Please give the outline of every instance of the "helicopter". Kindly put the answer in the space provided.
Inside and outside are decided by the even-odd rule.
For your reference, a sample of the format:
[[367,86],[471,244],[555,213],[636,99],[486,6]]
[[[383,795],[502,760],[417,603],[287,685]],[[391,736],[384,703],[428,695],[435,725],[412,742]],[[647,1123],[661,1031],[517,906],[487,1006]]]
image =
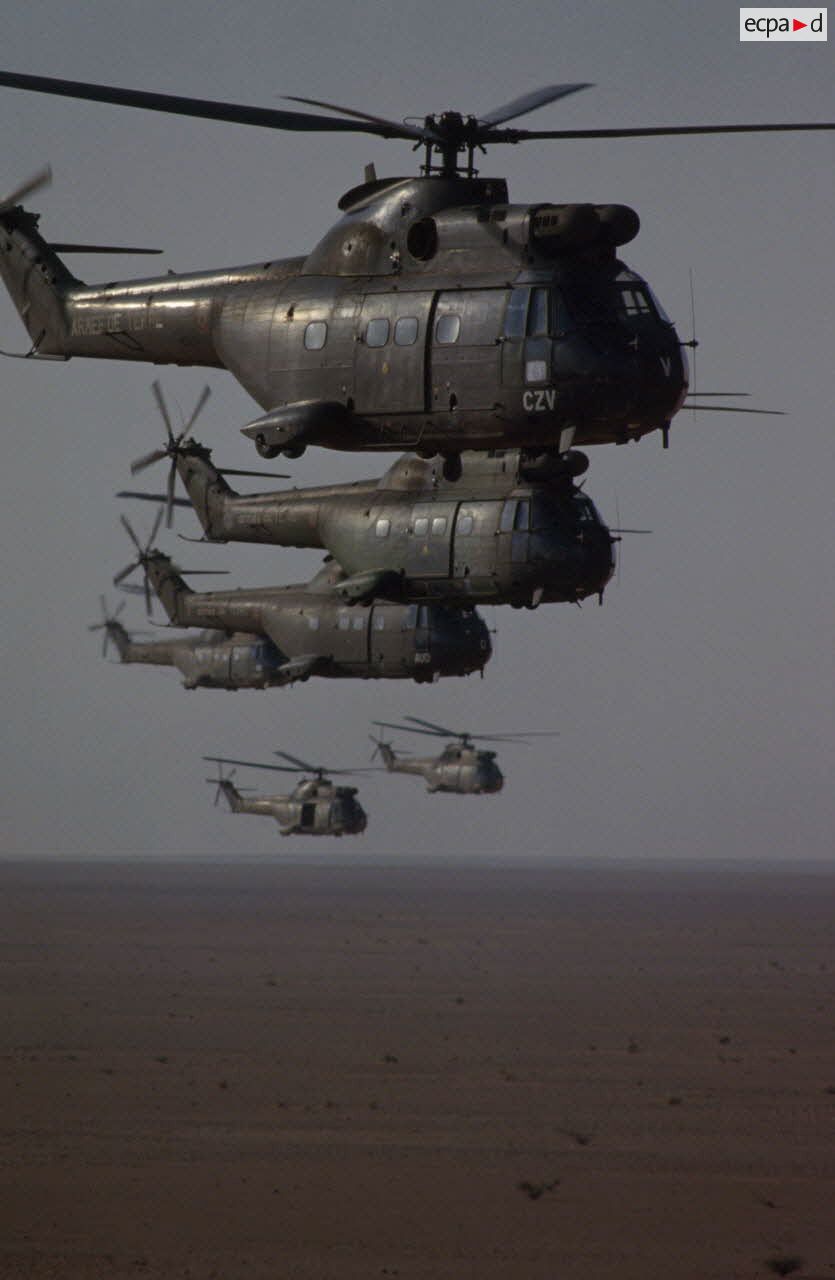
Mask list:
[[[198,409],[176,437],[158,382],[153,389],[166,426],[167,443],[132,464],[134,474],[163,459],[171,459],[165,495],[122,491],[116,496],[164,501],[169,525],[175,503],[174,488],[178,472],[208,540],[266,543],[328,550],[346,572],[337,590],[346,601],[386,598],[413,601],[440,599],[449,604],[505,603],[532,608],[543,602],[579,601],[591,594],[601,595],[614,570],[614,541],[589,497],[570,478],[588,467],[586,456],[575,450],[558,461],[545,457],[526,463],[518,450],[488,454],[462,453],[463,478],[454,484],[444,479],[440,464],[404,455],[380,479],[247,496],[237,495],[211,460],[211,451],[187,436]],[[207,387],[197,405],[205,403]]]
[[378,178],[373,168],[338,201],[343,216],[307,255],[238,267],[89,286],[76,279],[38,230],[38,218],[16,202],[35,190],[44,174],[26,183],[0,203],[0,270],[32,340],[28,358],[85,356],[228,368],[265,412],[242,428],[263,457],[299,456],[309,444],[340,450],[407,450],[442,458],[447,480],[460,478],[462,449],[518,448],[561,455],[573,446],[633,441],[659,429],[666,447],[671,420],[688,395],[688,371],[683,344],[648,283],[616,256],[639,233],[639,216],[629,206],[578,203],[511,205],[505,180],[478,176],[473,157],[488,146],[541,139],[623,137],[834,129],[835,123],[745,124],[574,130],[522,130],[507,122],[590,86],[579,83],[542,86],[478,117],[448,110],[417,123],[398,122],[310,98],[290,99],[338,115],[255,107],[0,71],[0,86],[275,129],[352,132],[402,139],[425,151],[422,172],[416,177]]
[[[204,756],[204,760],[218,763],[218,778],[205,780],[216,786],[215,805],[222,793],[226,799],[231,812],[273,817],[279,825],[281,835],[337,836],[361,834],[367,826],[367,816],[358,800],[356,787],[335,785],[327,775],[352,773],[356,770],[328,769],[323,766],[311,765],[283,751],[273,753],[290,762],[289,766],[246,761],[230,760],[224,757]],[[224,777],[223,768],[225,764],[293,773],[306,773],[314,776],[301,779],[290,795],[244,797],[232,781],[235,771]]]
[[525,741],[529,737],[554,737],[560,735],[550,732],[503,733],[492,735],[478,734],[446,728],[415,716],[404,716],[410,724],[397,724],[375,720],[377,727],[458,740],[446,745],[438,757],[407,758],[397,754],[391,745],[381,737],[371,739],[376,746],[372,758],[379,752],[387,771],[418,775],[426,780],[427,791],[460,794],[493,794],[501,790],[504,784],[504,777],[496,761],[496,751],[477,748],[474,744],[476,740],[508,743]]
[[270,662],[268,684],[285,684],[313,676],[364,678],[410,678],[422,684],[442,677],[482,672],[492,653],[487,627],[475,609],[453,609],[442,604],[408,605],[377,601],[347,607],[336,591],[344,573],[336,563],[328,560],[308,584],[197,593],[188,586],[170,558],[152,547],[164,511],[160,508],[149,540],[143,547],[125,516],[120,518],[137,552],[137,557],[114,577],[114,585],[120,585],[137,567],[143,570],[146,607],[150,612],[150,593],[153,588],[173,626],[208,628],[226,633],[232,644],[243,633],[256,638],[262,657]]
[[104,630],[103,657],[110,641],[114,644],[121,663],[173,666],[183,675],[183,687],[187,689],[210,688],[231,690],[246,689],[260,689],[288,684],[295,677],[286,671],[286,661],[271,640],[242,632],[230,633],[220,630],[206,630],[194,637],[186,636],[163,640],[137,641],[119,620],[124,602],[113,613],[109,613],[103,595],[100,599],[103,617],[101,622],[91,625],[88,630]]

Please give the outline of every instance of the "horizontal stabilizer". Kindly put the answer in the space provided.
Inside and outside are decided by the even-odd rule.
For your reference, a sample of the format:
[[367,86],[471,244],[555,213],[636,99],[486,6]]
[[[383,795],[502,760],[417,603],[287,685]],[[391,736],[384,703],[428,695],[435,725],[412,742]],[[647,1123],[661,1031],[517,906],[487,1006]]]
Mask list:
[[[168,499],[167,494],[155,494],[136,491],[118,491],[115,496],[122,498],[139,499],[153,501],[157,503],[166,503]],[[186,498],[173,497],[171,500],[173,505],[188,508],[192,506],[191,502]]]
[[53,251],[64,254],[75,253],[106,254],[132,254],[155,255],[161,254],[165,251],[160,249],[126,246],[91,245],[76,243],[50,243],[50,247]]

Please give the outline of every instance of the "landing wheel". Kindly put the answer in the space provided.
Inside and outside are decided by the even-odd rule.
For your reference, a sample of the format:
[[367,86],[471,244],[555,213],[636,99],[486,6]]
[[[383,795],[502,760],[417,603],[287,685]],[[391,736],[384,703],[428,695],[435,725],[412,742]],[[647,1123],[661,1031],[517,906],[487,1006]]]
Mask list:
[[463,468],[462,467],[461,454],[456,452],[444,455],[442,471],[444,479],[451,483],[457,482],[461,477]]
[[284,449],[284,456],[291,459],[295,459],[299,458],[304,454],[306,446],[302,445]]
[[269,445],[265,437],[261,432],[255,439],[256,450],[263,459],[273,459],[278,456],[281,451],[277,446]]

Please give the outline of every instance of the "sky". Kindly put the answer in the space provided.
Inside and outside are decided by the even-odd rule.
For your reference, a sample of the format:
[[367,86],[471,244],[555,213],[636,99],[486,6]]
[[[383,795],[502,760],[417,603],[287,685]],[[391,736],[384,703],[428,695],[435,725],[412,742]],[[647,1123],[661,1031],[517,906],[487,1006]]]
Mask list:
[[[482,857],[500,861],[633,859],[803,862],[832,856],[833,632],[832,216],[835,169],[832,134],[544,142],[493,149],[481,173],[507,177],[514,202],[621,202],[637,208],[643,229],[622,257],[650,282],[685,339],[691,336],[690,272],[694,279],[699,390],[752,393],[748,405],[786,410],[786,417],[681,413],[666,452],[655,435],[636,445],[592,449],[586,488],[608,522],[653,529],[651,536],[625,538],[604,605],[485,610],[496,650],[484,676],[438,683],[325,681],[261,692],[183,691],[178,672],[101,660],[100,635],[87,632],[114,575],[132,556],[118,513],[148,530],[151,512],[116,500],[132,459],[162,443],[151,381],[187,414],[207,381],[213,393],[196,433],[223,466],[252,467],[258,458],[238,430],[257,409],[229,372],[79,360],[65,364],[1,361],[5,456],[0,511],[4,601],[3,857],[281,857],[314,861]],[[496,12],[470,0],[410,5],[367,0],[200,2],[35,0],[4,15],[3,69],[275,107],[281,93],[315,97],[395,119],[451,109],[480,114],[540,84],[586,80],[595,86],[521,120],[523,127],[556,128],[833,120],[832,44],[739,43],[737,8],[727,3],[636,0],[628,5],[521,0]],[[418,161],[406,144],[362,136],[286,134],[1,89],[3,188],[10,189],[49,161],[54,185],[31,199],[47,239],[161,246],[161,259],[72,257],[72,269],[85,281],[218,267],[307,253],[338,217],[337,201],[373,160],[380,175],[412,173]],[[488,797],[428,796],[420,779],[374,773],[358,781],[369,829],[349,842],[280,837],[274,822],[213,808],[204,753],[267,760],[275,748],[336,767],[368,764],[370,721],[414,715],[469,731],[559,730],[556,740],[500,748],[505,791]],[[234,586],[303,582],[318,568],[321,552],[227,546],[189,549],[189,565],[229,569]],[[392,457],[311,450],[291,467],[298,486],[380,475]],[[7,295],[0,296],[0,349],[25,351],[27,337]],[[278,792],[285,775],[239,770],[238,781]],[[143,626],[142,602],[129,596],[123,621]],[[183,512],[177,529],[196,536],[195,517]],[[177,555],[175,534],[158,539]],[[419,751],[427,738],[397,741]]]

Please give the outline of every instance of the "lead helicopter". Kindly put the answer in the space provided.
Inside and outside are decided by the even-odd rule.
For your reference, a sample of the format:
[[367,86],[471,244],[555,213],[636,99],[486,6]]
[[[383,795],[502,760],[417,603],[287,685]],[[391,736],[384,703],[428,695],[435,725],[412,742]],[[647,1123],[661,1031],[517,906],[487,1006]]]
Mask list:
[[176,436],[158,382],[152,387],[166,428],[167,442],[131,465],[134,474],[160,460],[171,459],[165,495],[122,491],[117,496],[164,501],[170,526],[175,502],[175,481],[178,472],[209,542],[253,542],[328,550],[346,573],[337,590],[346,601],[386,598],[418,602],[434,599],[461,605],[510,603],[518,607],[561,601],[576,603],[593,593],[600,597],[614,570],[614,538],[601,519],[592,501],[570,477],[587,467],[585,455],[575,450],[558,460],[544,457],[524,463],[518,450],[489,455],[469,451],[462,454],[463,476],[456,484],[443,478],[441,464],[403,455],[381,479],[245,496],[235,492],[212,462],[210,451],[187,436],[209,391],[206,387],[187,423]]
[[[120,585],[138,568],[144,573],[143,592],[149,612],[152,589],[174,626],[223,632],[222,655],[234,649],[243,634],[249,637],[251,663],[258,657],[266,667],[262,683],[281,685],[315,676],[335,678],[408,678],[424,684],[446,676],[464,676],[483,669],[492,654],[488,629],[475,609],[454,609],[438,603],[418,606],[376,600],[347,606],[337,592],[344,573],[334,561],[327,562],[309,583],[200,593],[191,590],[168,555],[152,547],[162,516],[161,507],[147,543],[143,547],[126,517],[120,517],[138,555],[114,577],[114,585]],[[187,687],[205,686],[210,680],[198,678]],[[203,666],[200,674],[209,678],[212,668]]]
[[506,732],[490,735],[453,730],[414,716],[406,716],[407,724],[373,721],[378,727],[431,736],[457,739],[445,746],[439,756],[415,758],[397,754],[390,743],[381,738],[371,738],[376,747],[371,759],[379,753],[387,771],[422,776],[426,781],[427,791],[460,794],[491,794],[500,791],[504,784],[504,777],[496,761],[496,752],[475,747],[476,740],[504,743],[521,743],[532,737],[557,737],[557,732]]
[[89,286],[74,277],[59,255],[85,246],[50,246],[38,232],[38,218],[17,203],[40,183],[36,177],[0,203],[0,270],[31,338],[29,358],[85,356],[228,368],[265,412],[243,428],[263,456],[297,456],[310,444],[341,450],[406,450],[443,458],[447,480],[459,477],[463,449],[519,448],[562,455],[574,444],[624,443],[659,430],[666,446],[670,422],[687,395],[688,376],[682,343],[647,282],[616,256],[639,232],[639,215],[625,205],[578,203],[511,204],[505,180],[479,177],[473,160],[486,146],[548,139],[656,136],[834,129],[833,123],[744,124],[573,130],[524,130],[507,123],[588,86],[579,83],[544,86],[478,116],[449,111],[403,123],[308,98],[291,99],[338,115],[263,108],[0,71],[0,86],[273,129],[355,132],[405,140],[425,152],[420,177],[378,178],[373,169],[338,201],[343,216],[307,255],[224,269]]
[[[204,760],[218,763],[218,778],[205,780],[216,786],[215,805],[223,793],[231,812],[273,817],[279,825],[281,835],[336,836],[361,834],[367,826],[367,816],[357,798],[357,787],[334,784],[326,774],[351,774],[358,770],[328,769],[324,766],[311,765],[283,751],[275,751],[276,755],[291,762],[285,765],[233,760],[222,757],[204,756]],[[222,768],[226,764],[291,773],[313,774],[301,779],[290,795],[245,797],[232,781],[235,770],[225,777]]]

